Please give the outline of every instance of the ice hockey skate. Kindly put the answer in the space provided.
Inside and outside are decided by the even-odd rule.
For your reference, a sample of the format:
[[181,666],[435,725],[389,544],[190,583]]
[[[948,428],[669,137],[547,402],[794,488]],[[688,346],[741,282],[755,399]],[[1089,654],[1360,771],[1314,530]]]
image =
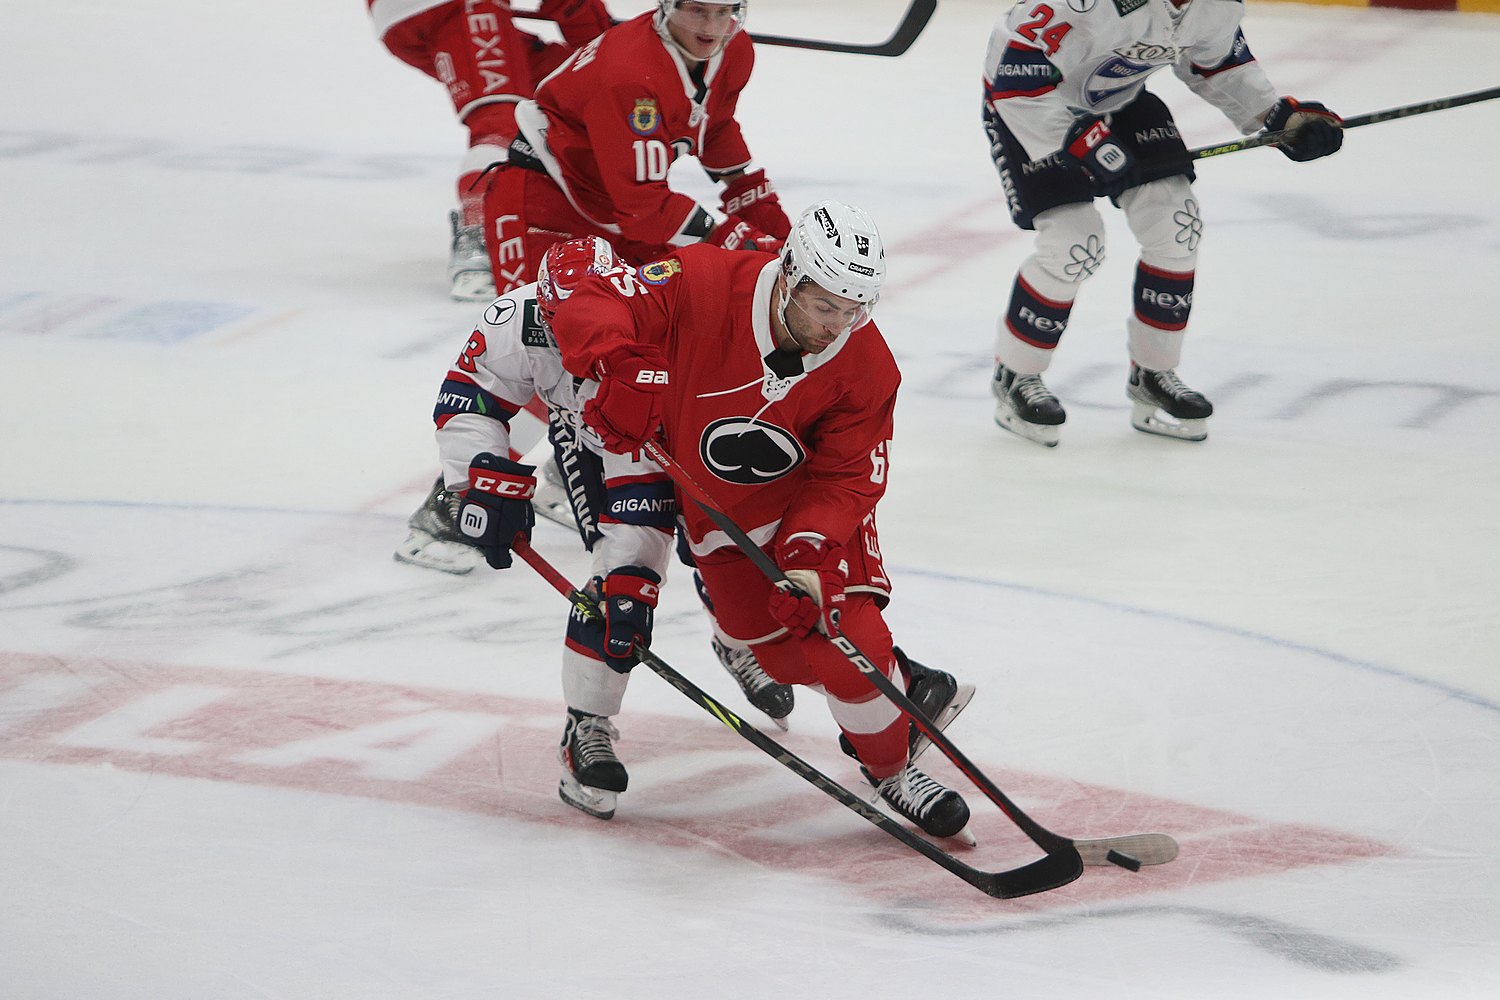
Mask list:
[[461,301],[488,301],[495,298],[497,294],[487,249],[484,243],[482,226],[462,226],[460,212],[450,211],[450,226],[452,237],[448,273],[452,298]]
[[[537,463],[537,483],[532,501],[536,514],[569,529],[577,530],[578,522],[568,495],[567,487],[554,457],[549,451],[545,458]],[[530,460],[529,455],[520,460],[524,463]]]
[[976,840],[967,828],[971,812],[961,796],[924,773],[915,764],[908,762],[904,768],[894,776],[881,780],[874,779],[866,770],[865,776],[877,789],[880,799],[927,834],[934,837],[954,837],[971,846],[975,846]]
[[568,708],[568,717],[559,751],[559,758],[563,766],[563,774],[559,786],[559,797],[566,803],[592,816],[608,820],[614,815],[618,794],[627,788],[628,774],[614,752],[614,741],[619,738],[618,730],[608,718]]
[[1061,425],[1065,422],[1066,413],[1058,399],[1042,382],[1040,375],[1022,375],[998,364],[990,385],[997,402],[994,418],[997,425],[1021,437],[1048,447],[1055,447],[1059,439]]
[[435,482],[425,501],[408,519],[409,534],[393,553],[395,560],[457,575],[467,574],[484,561],[483,553],[465,541],[455,526],[460,499],[458,494],[446,490],[441,476]]
[[[936,726],[939,731],[945,731],[950,723],[965,709],[974,696],[976,686],[966,683],[960,684],[953,675],[909,659],[899,647],[894,649],[903,674],[908,677],[907,695]],[[909,740],[909,758],[913,763],[932,745],[932,741],[912,725]]]
[[[909,658],[899,647],[893,649],[898,661],[898,669],[906,681],[906,694],[939,731],[943,731],[967,706],[974,696],[975,686],[971,684],[960,684],[953,675],[939,669],[931,668]],[[909,727],[909,760],[913,762],[932,745],[913,722]],[[857,757],[853,746],[842,732],[839,738],[841,748],[848,756]]]
[[781,684],[769,677],[760,666],[752,650],[747,647],[730,647],[713,638],[711,646],[723,666],[736,681],[748,701],[756,708],[771,718],[780,729],[785,730],[789,728],[786,718],[794,708],[794,693],[791,685]]
[[1143,368],[1132,362],[1127,391],[1132,404],[1131,424],[1139,431],[1189,441],[1201,441],[1207,438],[1206,420],[1213,412],[1213,406],[1202,394],[1187,387],[1173,370],[1152,370]]

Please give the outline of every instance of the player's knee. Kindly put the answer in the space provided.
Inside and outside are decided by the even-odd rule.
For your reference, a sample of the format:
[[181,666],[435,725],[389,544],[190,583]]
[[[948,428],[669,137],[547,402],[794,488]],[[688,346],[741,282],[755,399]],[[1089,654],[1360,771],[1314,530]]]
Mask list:
[[754,644],[753,649],[759,666],[775,681],[785,684],[812,685],[818,683],[818,679],[802,649],[802,644],[789,635],[784,635],[769,642]]
[[634,665],[632,661],[607,658],[605,651],[605,630],[602,622],[585,616],[576,608],[569,617],[565,634],[565,650],[591,661],[597,661],[600,667],[607,666],[619,673],[628,673]]
[[[876,603],[868,593],[848,594],[847,605],[841,619],[841,629],[846,637],[888,677],[893,673],[895,661],[891,634]],[[874,684],[859,667],[835,647],[820,636],[810,636],[801,642],[807,658],[818,679],[830,696],[847,702],[858,702],[868,699]]]
[[1073,203],[1051,209],[1038,215],[1035,220],[1037,234],[1033,259],[1048,276],[1059,282],[1080,284],[1093,274],[1104,261],[1106,244],[1104,219],[1093,203]]
[[1126,193],[1120,200],[1133,233],[1140,245],[1142,258],[1152,265],[1178,271],[1189,271],[1194,268],[1204,229],[1198,203],[1187,180],[1181,177],[1170,177],[1143,185]]

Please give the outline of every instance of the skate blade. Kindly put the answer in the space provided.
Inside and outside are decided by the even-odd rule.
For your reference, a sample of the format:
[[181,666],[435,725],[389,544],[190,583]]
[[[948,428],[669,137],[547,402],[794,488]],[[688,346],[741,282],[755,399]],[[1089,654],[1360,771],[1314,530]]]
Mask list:
[[[967,706],[974,696],[976,687],[972,684],[960,684],[954,697],[941,713],[933,719],[939,731],[945,731],[951,723]],[[910,761],[914,763],[924,752],[932,746],[932,742],[927,736],[919,736],[910,754]]]
[[609,820],[614,815],[617,805],[618,793],[582,785],[569,775],[565,774],[559,784],[559,797],[565,803],[589,815],[602,820]]
[[786,717],[778,718],[768,716],[779,729],[784,732],[789,731],[789,723]]
[[1180,420],[1171,416],[1152,404],[1137,402],[1133,402],[1132,407],[1131,424],[1135,429],[1147,433],[1180,440],[1193,441],[1204,441],[1207,437],[1206,418]]
[[956,840],[964,844],[969,847],[977,847],[977,841],[968,824],[962,829],[948,839]]
[[1061,425],[1048,425],[1034,424],[1021,419],[1003,407],[997,407],[993,420],[1000,427],[1024,439],[1049,447],[1056,447],[1060,437]]
[[496,297],[496,287],[492,277],[488,271],[473,270],[461,272],[453,276],[450,293],[453,299],[459,301],[489,301]]
[[469,573],[484,559],[477,549],[461,543],[438,540],[429,534],[418,529],[413,529],[406,540],[393,552],[393,558],[400,562],[455,575],[464,575]]

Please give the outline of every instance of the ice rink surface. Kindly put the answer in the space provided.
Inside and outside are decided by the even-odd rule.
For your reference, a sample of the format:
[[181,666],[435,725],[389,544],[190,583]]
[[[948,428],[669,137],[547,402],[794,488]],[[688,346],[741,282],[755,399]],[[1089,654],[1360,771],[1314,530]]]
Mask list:
[[[440,89],[379,46],[360,2],[77,2],[11,6],[0,19],[0,972],[3,1000],[440,1000],[601,997],[1490,998],[1500,995],[1500,536],[1500,351],[1495,316],[1500,258],[1500,101],[1352,131],[1340,155],[1303,166],[1263,149],[1203,161],[1197,187],[1208,226],[1182,375],[1218,405],[1201,446],[1148,437],[1129,428],[1123,327],[1134,257],[1123,219],[1108,210],[1114,254],[1084,292],[1049,378],[1070,412],[1060,447],[1045,451],[995,428],[987,388],[994,322],[1028,242],[1009,226],[978,121],[980,57],[997,4],[946,0],[916,46],[899,60],[763,48],[740,117],[790,210],[832,196],[869,208],[886,234],[892,276],[877,316],[905,371],[891,486],[880,512],[898,643],[980,687],[950,735],[1032,817],[1070,837],[1164,830],[1183,844],[1178,861],[1139,872],[1096,868],[1060,891],[1008,902],[989,899],[904,849],[764,756],[647,671],[635,677],[620,722],[632,784],[608,825],[566,808],[555,797],[562,601],[526,568],[447,578],[390,559],[435,470],[430,401],[478,310],[445,298],[446,214],[463,138]],[[1500,17],[1254,4],[1246,34],[1279,89],[1350,115],[1495,86]],[[755,0],[752,29],[874,42],[896,24],[901,0]],[[658,654],[773,735],[714,661],[685,574],[677,572],[656,626]],[[803,691],[784,743],[841,781],[858,781],[823,706]],[[974,791],[978,868],[1020,865],[1037,851]],[[1152,79],[1194,147],[1233,137],[1230,124],[1163,73]],[[544,522],[535,544],[575,579],[587,566],[575,537]]]

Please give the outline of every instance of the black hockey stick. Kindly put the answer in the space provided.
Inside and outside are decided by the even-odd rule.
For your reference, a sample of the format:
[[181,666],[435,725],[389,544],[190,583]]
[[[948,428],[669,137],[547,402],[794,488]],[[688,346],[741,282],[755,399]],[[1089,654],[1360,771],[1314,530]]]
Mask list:
[[751,33],[751,40],[757,44],[789,47],[812,50],[889,57],[896,57],[905,53],[919,36],[935,12],[936,0],[913,0],[905,15],[889,39],[880,44],[864,44],[833,42],[811,39]]
[[[741,737],[826,794],[906,846],[990,896],[998,898],[1014,898],[1054,889],[1075,880],[1083,870],[1067,855],[1050,854],[1037,861],[1012,870],[989,872],[971,867],[910,830],[740,718],[649,650],[638,650],[639,661]],[[511,548],[553,587],[570,600],[578,613],[595,620],[602,614],[595,598],[573,586],[521,536],[517,536]]]
[[[1500,86],[1484,90],[1365,114],[1345,119],[1342,128],[1349,129],[1500,98]],[[1188,158],[1196,160],[1268,145],[1274,145],[1296,133],[1296,128],[1273,132],[1263,132],[1227,143],[1188,150]]]
[[[882,43],[874,44],[847,43],[795,37],[750,33],[750,37],[755,44],[833,52],[890,57],[900,56],[910,48],[932,17],[936,7],[936,0],[913,0],[891,37]],[[516,12],[516,16],[543,19],[539,13]]]
[[[918,706],[845,636],[836,630],[826,638],[918,727],[919,732],[931,740],[986,796],[1050,858],[1056,858],[1060,871],[1077,869],[1067,881],[1077,877],[1084,864],[1112,863],[1135,871],[1142,865],[1170,862],[1179,852],[1175,840],[1164,834],[1146,834],[1078,841],[1051,832],[1024,812],[937,728]],[[656,442],[645,443],[644,454],[660,466],[773,584],[786,590],[795,587],[776,563],[732,520],[717,508],[711,496]]]

